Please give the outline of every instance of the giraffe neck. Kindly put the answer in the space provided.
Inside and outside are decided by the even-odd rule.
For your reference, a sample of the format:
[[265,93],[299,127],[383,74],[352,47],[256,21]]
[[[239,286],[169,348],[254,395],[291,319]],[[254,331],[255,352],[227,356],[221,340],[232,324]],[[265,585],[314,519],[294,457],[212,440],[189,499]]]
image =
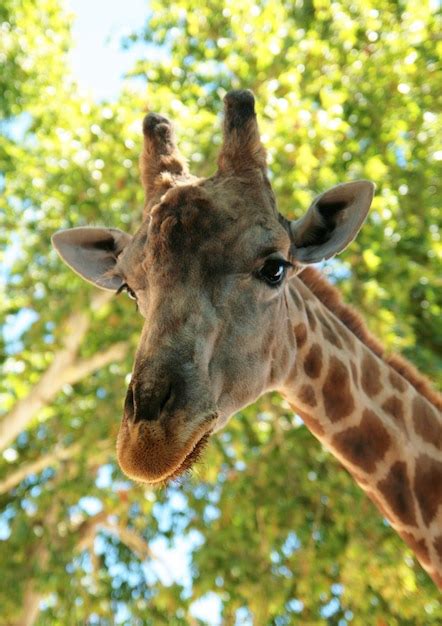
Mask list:
[[296,278],[292,281],[287,302],[290,320],[297,320],[293,327],[297,349],[281,392],[317,438],[337,457],[413,551],[422,565],[440,588],[442,588],[442,419],[439,411],[388,363],[378,356],[350,330],[312,292],[300,279]]

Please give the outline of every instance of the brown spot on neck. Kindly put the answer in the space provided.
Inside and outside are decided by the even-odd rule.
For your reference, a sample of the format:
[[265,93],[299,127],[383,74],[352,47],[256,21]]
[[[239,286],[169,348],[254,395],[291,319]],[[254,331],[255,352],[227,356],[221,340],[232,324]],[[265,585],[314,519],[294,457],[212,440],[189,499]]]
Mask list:
[[378,483],[378,488],[386,500],[388,505],[394,513],[395,517],[405,524],[412,525],[416,525],[416,519],[414,502],[406,465],[404,462],[396,462],[391,468],[386,478]]
[[312,386],[308,384],[304,384],[301,388],[298,395],[300,402],[309,406],[314,407],[317,405],[316,395]]
[[339,421],[351,414],[355,407],[354,400],[351,391],[348,369],[342,361],[333,356],[330,360],[328,373],[323,386],[322,391],[325,409],[328,418],[333,422]]
[[405,426],[404,422],[404,418],[403,405],[401,400],[396,396],[392,396],[383,403],[382,408],[385,412],[392,416],[395,420],[397,422],[403,427]]
[[336,435],[332,438],[332,443],[336,450],[347,460],[353,464],[363,469],[366,473],[371,473],[375,470],[377,462],[383,458],[391,443],[390,436],[378,417],[371,410],[364,410],[362,419],[359,425],[351,427]]
[[306,341],[307,337],[307,329],[305,324],[303,323],[297,323],[299,324],[295,325],[294,330],[296,340],[297,348],[300,349],[303,347]]
[[304,364],[304,371],[309,377],[314,379],[319,377],[322,367],[322,351],[318,343],[314,343],[311,347],[305,359]]
[[438,507],[442,505],[442,463],[431,458],[425,454],[418,457],[415,466],[414,489],[421,510],[424,523],[428,526],[436,515]]

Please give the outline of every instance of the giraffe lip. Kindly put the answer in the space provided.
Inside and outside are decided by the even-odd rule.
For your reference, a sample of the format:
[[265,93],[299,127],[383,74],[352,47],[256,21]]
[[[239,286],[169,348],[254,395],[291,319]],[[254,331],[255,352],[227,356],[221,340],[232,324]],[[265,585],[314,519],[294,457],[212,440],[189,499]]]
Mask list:
[[201,436],[190,451],[181,462],[180,465],[169,474],[156,480],[149,480],[147,484],[156,485],[165,485],[170,481],[176,479],[191,469],[191,468],[200,458],[205,448],[212,433],[212,429]]
[[200,457],[214,429],[217,417],[217,412],[201,415],[193,429],[186,421],[178,421],[172,429],[170,422],[168,425],[157,422],[132,423],[127,417],[123,418],[117,440],[117,458],[122,471],[131,479],[155,486],[161,486],[185,473]]

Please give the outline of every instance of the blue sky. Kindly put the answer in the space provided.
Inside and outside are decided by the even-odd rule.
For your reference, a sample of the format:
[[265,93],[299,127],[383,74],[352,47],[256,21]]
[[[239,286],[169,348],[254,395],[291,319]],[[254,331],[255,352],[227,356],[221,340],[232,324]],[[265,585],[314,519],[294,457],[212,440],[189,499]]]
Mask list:
[[121,87],[123,74],[133,67],[134,62],[142,54],[159,55],[155,48],[137,44],[126,51],[121,50],[121,39],[132,32],[141,30],[145,22],[148,12],[148,2],[141,0],[66,0],[66,4],[76,16],[73,29],[74,46],[70,55],[71,66],[81,86],[89,90],[96,100],[114,99]]

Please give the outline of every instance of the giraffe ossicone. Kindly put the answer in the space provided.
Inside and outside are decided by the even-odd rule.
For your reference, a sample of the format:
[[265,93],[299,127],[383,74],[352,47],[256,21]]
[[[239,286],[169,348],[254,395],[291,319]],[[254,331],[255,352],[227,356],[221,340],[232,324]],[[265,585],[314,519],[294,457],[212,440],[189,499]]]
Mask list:
[[442,587],[442,401],[422,376],[403,360],[384,357],[382,347],[367,331],[357,315],[340,300],[338,292],[308,265],[341,252],[355,238],[368,212],[375,189],[371,182],[356,181],[336,186],[317,197],[301,219],[290,221],[279,214],[266,170],[266,155],[258,133],[253,94],[246,90],[229,92],[225,97],[224,136],[216,173],[206,180],[191,175],[176,145],[172,124],[160,115],[149,113],[143,124],[144,143],[140,161],[141,179],[146,195],[142,224],[133,236],[111,228],[76,228],[56,233],[52,242],[64,261],[85,279],[104,289],[130,292],[145,320],[135,359],[117,442],[119,465],[130,478],[159,485],[187,470],[197,459],[212,433],[224,426],[229,417],[267,391],[276,390],[284,395],[317,438],[339,459],[413,551],[437,584]]

